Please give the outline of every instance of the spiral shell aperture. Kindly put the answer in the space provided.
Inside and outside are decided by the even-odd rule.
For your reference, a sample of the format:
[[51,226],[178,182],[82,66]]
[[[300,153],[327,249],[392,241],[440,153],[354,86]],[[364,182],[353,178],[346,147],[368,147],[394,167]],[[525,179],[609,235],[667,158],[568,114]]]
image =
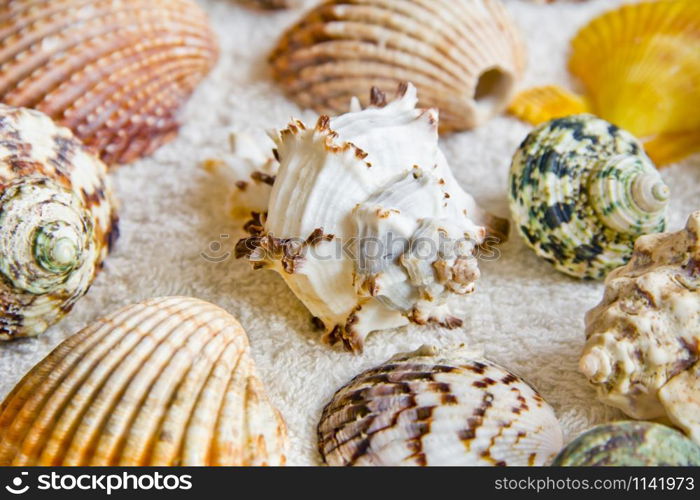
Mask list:
[[528,136],[514,156],[510,176],[510,197],[511,213],[524,240],[541,257],[549,261],[560,271],[575,277],[601,280],[612,270],[626,263],[631,256],[634,242],[641,235],[662,232],[666,224],[666,209],[670,196],[668,188],[636,139],[614,125],[590,115],[575,115],[545,123]]
[[88,152],[69,130],[57,127],[48,117],[39,112],[0,105],[0,306],[2,313],[0,320],[0,339],[6,340],[39,334],[62,317],[89,288],[117,234],[116,226],[117,218],[113,208],[104,164]]

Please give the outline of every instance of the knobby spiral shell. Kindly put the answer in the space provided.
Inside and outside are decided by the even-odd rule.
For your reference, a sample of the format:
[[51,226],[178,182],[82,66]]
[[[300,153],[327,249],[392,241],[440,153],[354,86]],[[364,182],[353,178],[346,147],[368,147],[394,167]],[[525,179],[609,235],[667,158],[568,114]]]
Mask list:
[[605,294],[601,303],[586,314],[587,341],[580,363],[580,369],[597,390],[598,396],[603,402],[618,407],[633,418],[648,419],[667,417],[700,445],[700,211],[691,215],[685,230],[674,233],[643,236],[637,240],[632,258],[628,264],[612,272],[607,278]]
[[0,405],[0,464],[20,466],[46,465],[105,466],[282,465],[285,461],[286,429],[280,415],[271,405],[257,376],[245,332],[235,318],[216,306],[196,299],[171,297],[150,300],[126,307],[94,323],[65,341],[27,374]]
[[118,225],[105,165],[79,142],[68,129],[56,126],[51,119],[37,111],[0,105],[0,277],[0,340],[39,335],[71,309],[77,300],[86,293],[118,235]]
[[462,325],[458,306],[463,298],[475,290],[475,283],[480,275],[478,265],[479,245],[503,241],[508,231],[507,222],[485,213],[456,181],[438,145],[438,119],[436,110],[417,109],[416,88],[403,84],[396,99],[390,102],[382,92],[375,88],[371,106],[363,110],[356,101],[351,112],[332,119],[323,115],[314,128],[295,121],[274,137],[278,169],[262,191],[246,179],[238,187],[262,195],[269,193],[265,213],[257,214],[246,226],[252,237],[241,240],[236,249],[238,258],[247,258],[255,268],[267,268],[278,272],[317,320],[316,324],[323,329],[325,342],[342,344],[347,350],[362,351],[365,339],[371,332],[412,324],[436,323],[452,329]]

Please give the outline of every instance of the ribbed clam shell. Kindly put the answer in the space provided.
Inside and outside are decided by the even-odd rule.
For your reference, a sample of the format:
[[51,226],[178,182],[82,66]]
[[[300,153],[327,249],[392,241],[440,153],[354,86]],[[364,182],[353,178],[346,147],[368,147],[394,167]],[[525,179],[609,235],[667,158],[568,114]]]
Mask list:
[[607,120],[618,124],[637,136],[644,138],[661,134],[695,130],[700,132],[700,117],[695,111],[700,105],[700,93],[696,90],[700,76],[700,37],[700,4],[695,0],[666,0],[638,2],[621,6],[596,18],[579,31],[571,43],[572,49],[569,70],[583,85],[594,112]]
[[373,86],[390,93],[400,82],[411,82],[418,88],[421,98],[420,106],[439,108],[442,130],[461,130],[475,127],[506,107],[525,67],[523,49],[518,33],[500,0],[330,0],[322,3],[284,34],[270,58],[275,78],[295,101],[323,113],[336,114],[345,112],[352,97],[361,96],[363,106],[370,104],[365,97]]
[[113,205],[105,165],[79,142],[68,129],[56,126],[50,118],[37,111],[0,105],[0,277],[0,340],[39,335],[69,311],[77,300],[85,294],[117,237],[117,218]]
[[636,241],[633,256],[628,264],[610,273],[606,281],[605,293],[601,303],[586,314],[586,343],[580,362],[580,369],[596,389],[599,399],[622,410],[633,418],[642,419],[667,418],[700,444],[700,319],[700,211],[691,215],[685,229],[678,232],[643,236]]
[[26,0],[6,0],[0,3],[0,100],[6,104],[39,109],[70,129],[86,144],[99,153],[106,164],[125,163],[150,153],[175,135],[178,128],[176,112],[213,65],[217,51],[213,35],[203,11],[191,0],[53,0],[49,2]]
[[657,0],[628,3],[598,16],[580,30],[571,43],[570,71],[579,81],[585,92],[585,97],[576,96],[558,87],[547,86],[526,90],[516,97],[509,110],[520,118],[536,125],[552,119],[578,112],[590,112],[622,127],[644,140],[647,153],[660,166],[678,161],[700,149],[700,117],[696,111],[700,105],[700,94],[696,91],[700,78],[700,36],[700,3],[695,0]]
[[557,456],[552,465],[557,466],[700,466],[700,447],[676,431],[664,425],[646,422],[617,422],[612,424],[597,426],[578,437]]
[[543,465],[562,448],[562,433],[553,411],[540,395],[519,377],[475,353],[463,348],[447,351],[424,347],[416,352],[398,356],[378,367],[364,372],[338,391],[324,410],[318,429],[319,450],[328,465],[376,465],[385,466],[408,465],[432,466],[437,465]]
[[124,308],[94,323],[64,342],[28,373],[0,406],[0,464],[21,466],[48,465],[104,466],[111,465],[141,466],[210,465],[277,465],[284,464],[285,426],[279,414],[269,403],[250,356],[247,336],[235,318],[216,306],[196,299],[173,297],[150,300]]
[[560,271],[578,278],[602,279],[612,270],[624,264],[630,258],[636,238],[644,234],[660,232],[665,229],[669,190],[637,140],[625,131],[603,120],[584,114],[554,120],[539,127],[528,136],[514,156],[510,174],[510,203],[512,216],[524,240],[541,257],[552,263]]

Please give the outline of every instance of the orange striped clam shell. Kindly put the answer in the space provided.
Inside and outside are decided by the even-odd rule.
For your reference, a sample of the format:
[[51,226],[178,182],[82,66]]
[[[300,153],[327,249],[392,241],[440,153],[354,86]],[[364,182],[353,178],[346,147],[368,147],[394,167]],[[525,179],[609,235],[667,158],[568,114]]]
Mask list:
[[201,8],[192,0],[55,0],[49,2],[30,0],[0,0],[0,101],[10,105],[38,109],[70,129],[108,164],[128,163],[151,153],[176,135],[178,128],[177,112],[215,63],[217,52],[215,37]]
[[286,427],[279,413],[269,402],[252,360],[246,333],[236,319],[221,308],[200,300],[182,297],[169,297],[150,300],[126,307],[94,323],[65,341],[27,374],[0,406],[0,464],[23,466],[45,465],[104,466],[196,466],[281,465],[285,463]]
[[501,0],[325,0],[283,35],[270,57],[274,78],[291,98],[300,105],[330,115],[345,113],[353,97],[357,97],[365,108],[369,105],[370,90],[375,87],[390,96],[400,83],[411,82],[419,91],[420,99],[419,108],[439,108],[441,129],[446,132],[475,128],[506,108],[525,68],[525,51],[518,31]]

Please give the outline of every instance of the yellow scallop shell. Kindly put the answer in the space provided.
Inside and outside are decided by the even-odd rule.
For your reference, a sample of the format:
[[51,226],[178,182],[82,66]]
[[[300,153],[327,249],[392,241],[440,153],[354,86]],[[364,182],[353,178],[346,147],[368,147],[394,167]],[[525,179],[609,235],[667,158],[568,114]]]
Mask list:
[[[578,109],[574,112],[589,111],[627,130],[650,144],[648,151],[657,163],[662,164],[677,160],[700,149],[700,143],[696,140],[700,131],[700,12],[700,3],[696,0],[658,0],[626,5],[599,16],[582,29],[573,40],[569,69],[583,86],[587,110]],[[520,94],[510,106],[511,113],[534,124],[570,114],[570,108],[582,99],[556,87],[530,89]]]

